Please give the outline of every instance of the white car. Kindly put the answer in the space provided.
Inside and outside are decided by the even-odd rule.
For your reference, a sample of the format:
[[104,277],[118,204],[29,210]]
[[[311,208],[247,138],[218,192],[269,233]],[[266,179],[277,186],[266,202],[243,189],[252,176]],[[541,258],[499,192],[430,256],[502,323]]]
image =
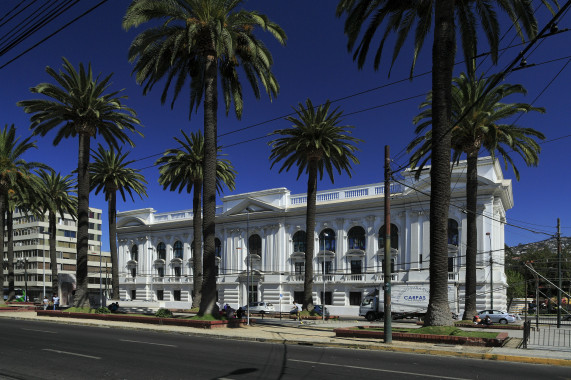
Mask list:
[[[263,314],[276,311],[273,305],[273,304],[265,302],[250,302],[249,307],[250,313],[259,313]],[[247,306],[243,306],[242,309],[245,313],[247,309]]]
[[520,318],[515,314],[510,314],[504,311],[487,309],[489,310],[484,310],[479,312],[478,315],[482,320],[488,315],[493,323],[497,323],[504,324],[513,323]]

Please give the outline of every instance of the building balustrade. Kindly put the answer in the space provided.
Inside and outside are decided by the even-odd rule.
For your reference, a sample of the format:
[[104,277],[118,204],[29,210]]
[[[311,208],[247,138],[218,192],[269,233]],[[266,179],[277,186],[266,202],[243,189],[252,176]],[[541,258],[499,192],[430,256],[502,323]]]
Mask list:
[[459,273],[455,272],[456,273],[450,272],[448,274],[448,280],[451,281],[459,281]]
[[[375,185],[351,187],[342,189],[335,191],[329,191],[317,192],[316,197],[316,202],[325,202],[335,200],[341,200],[343,199],[367,197],[371,195],[384,195],[384,184],[373,184]],[[295,195],[291,195],[290,204],[295,205],[307,203],[307,194],[299,194]],[[396,183],[391,183],[390,188],[391,194],[400,193],[404,192],[405,188],[403,185]]]

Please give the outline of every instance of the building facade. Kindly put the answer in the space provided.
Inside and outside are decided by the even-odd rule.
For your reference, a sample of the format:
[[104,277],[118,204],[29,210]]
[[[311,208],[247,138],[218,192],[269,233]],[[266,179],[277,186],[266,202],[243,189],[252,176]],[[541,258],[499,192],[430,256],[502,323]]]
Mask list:
[[[314,258],[312,263],[305,263],[305,234],[306,194],[292,195],[287,188],[279,188],[226,196],[218,207],[216,219],[217,287],[219,302],[236,307],[245,305],[247,300],[272,302],[277,309],[289,310],[294,300],[301,302],[305,265],[314,265],[313,303],[325,303],[333,314],[356,315],[363,296],[378,288],[383,282],[384,238],[384,183],[379,183],[317,192],[317,205]],[[192,296],[192,236],[192,211],[157,213],[153,208],[118,213],[118,246],[121,298],[125,300],[142,300],[153,301],[167,307],[190,307]],[[391,184],[391,280],[394,292],[402,285],[416,285],[428,289],[430,257],[429,244],[429,205],[430,177],[427,170],[417,181],[409,170],[402,172],[403,179]],[[479,182],[477,219],[478,231],[477,307],[483,309],[490,306],[492,299],[495,308],[506,308],[506,278],[504,272],[504,232],[505,212],[513,206],[511,180],[504,179],[500,164],[488,157],[479,160],[478,169]],[[452,169],[451,207],[449,212],[448,261],[450,308],[460,314],[464,305],[466,223],[465,200],[466,162],[461,162]]]
[[[52,292],[52,264],[50,258],[48,229],[49,225],[47,213],[43,218],[39,218],[15,211],[13,219],[14,259],[15,286],[17,295],[21,295],[27,287],[29,300],[41,300],[44,294],[50,296]],[[75,281],[77,262],[77,221],[67,214],[57,216],[57,231],[56,235],[57,265],[59,293],[62,306],[71,304],[72,295],[75,288]],[[104,288],[110,281],[110,252],[102,252],[101,247],[102,222],[100,209],[91,208],[89,218],[89,239],[88,262],[89,290],[95,294],[100,291],[100,279]],[[5,280],[4,285],[6,295],[8,286],[7,270],[4,269]],[[4,261],[7,261],[7,244],[5,243]],[[108,268],[108,275],[104,269]]]

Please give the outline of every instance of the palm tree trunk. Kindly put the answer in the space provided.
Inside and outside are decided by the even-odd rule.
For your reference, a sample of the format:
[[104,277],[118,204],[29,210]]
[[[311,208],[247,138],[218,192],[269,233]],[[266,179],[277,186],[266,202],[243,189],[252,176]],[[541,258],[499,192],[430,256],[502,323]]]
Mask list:
[[193,245],[193,287],[192,308],[200,307],[202,296],[203,272],[202,247],[202,217],[201,213],[202,189],[202,181],[195,181],[193,187],[193,234],[194,238]]
[[76,280],[76,289],[74,299],[74,307],[91,307],[88,288],[88,246],[89,235],[88,231],[89,225],[89,183],[90,181],[88,168],[89,166],[90,142],[90,136],[85,132],[81,132],[79,136],[78,171],[78,216],[77,239],[77,257]]
[[477,177],[477,171],[478,151],[473,151],[468,153],[467,160],[467,182],[466,193],[467,215],[467,239],[466,254],[465,303],[463,320],[471,319],[477,313],[476,306],[476,270],[477,238],[476,211],[477,203],[477,190],[478,186]]
[[[7,212],[6,228],[7,238],[7,249],[8,271],[8,300],[11,301],[15,299],[15,285],[14,262],[13,237],[13,214],[9,209]],[[7,206],[10,201],[6,201]]]
[[444,326],[452,324],[451,314],[448,302],[447,271],[448,250],[447,243],[447,229],[450,194],[450,177],[451,137],[450,128],[452,75],[454,66],[455,48],[454,0],[435,0],[435,27],[432,57],[433,63],[432,79],[433,87],[433,113],[431,179],[430,217],[430,297],[427,313],[424,322],[425,326]]
[[112,283],[112,294],[111,299],[117,301],[120,299],[119,294],[119,284],[118,261],[116,234],[116,189],[110,189],[108,196],[108,215],[109,231],[110,253],[111,257]]
[[50,261],[52,284],[52,294],[59,294],[58,287],[58,276],[57,263],[56,240],[57,233],[56,220],[56,214],[52,212],[49,212],[48,217],[49,227],[48,225],[49,239]]
[[2,261],[2,266],[0,272],[0,284],[2,284],[2,296],[0,300],[0,304],[5,304],[4,297],[4,283],[5,279],[4,272],[4,239],[5,217],[5,198],[1,194],[4,192],[0,191],[0,250]]
[[212,314],[216,303],[215,243],[216,186],[217,142],[217,67],[214,55],[208,55],[205,71],[204,127],[204,153],[203,174],[204,178],[203,187],[203,203],[204,273],[202,289],[202,297],[198,315]]
[[311,158],[308,167],[307,203],[306,222],[307,231],[306,236],[305,269],[304,288],[304,296],[302,308],[309,311],[313,310],[313,302],[312,295],[314,270],[313,272],[314,250],[315,221],[316,207],[317,177],[317,161]]

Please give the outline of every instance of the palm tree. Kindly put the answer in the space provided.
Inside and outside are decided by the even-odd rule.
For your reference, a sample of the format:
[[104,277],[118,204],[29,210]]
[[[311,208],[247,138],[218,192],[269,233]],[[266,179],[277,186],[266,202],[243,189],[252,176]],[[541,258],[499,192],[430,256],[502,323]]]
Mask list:
[[[412,74],[417,58],[431,29],[434,16],[434,29],[432,53],[433,137],[438,143],[432,147],[431,164],[430,233],[430,299],[426,317],[424,321],[425,325],[452,325],[452,320],[448,302],[447,277],[447,227],[450,193],[450,167],[451,151],[450,127],[452,79],[456,49],[456,20],[459,25],[459,32],[466,62],[469,66],[477,52],[477,21],[478,17],[490,46],[493,63],[497,62],[499,39],[499,24],[497,14],[492,3],[507,14],[514,24],[519,35],[523,38],[522,28],[531,40],[538,32],[531,1],[518,0],[475,1],[433,0],[406,1],[402,0],[339,0],[336,11],[338,16],[346,14],[345,33],[348,37],[348,50],[353,50],[360,69],[364,64],[372,41],[377,31],[386,19],[386,26],[374,57],[374,67],[378,69],[385,41],[394,32],[397,37],[392,59],[394,63],[412,28],[416,23],[413,59],[411,69]],[[368,24],[359,43],[356,45],[364,24]],[[548,0],[541,0],[552,11]],[[558,0],[551,0],[556,6]]]
[[96,195],[102,191],[105,195],[105,199],[108,203],[108,214],[110,250],[112,271],[112,300],[119,300],[119,280],[116,236],[117,190],[125,203],[127,193],[134,202],[134,193],[142,199],[147,196],[146,187],[147,182],[142,174],[138,170],[127,167],[135,161],[126,161],[128,153],[122,154],[121,149],[116,152],[113,148],[108,150],[99,143],[97,151],[92,151],[92,155],[93,162],[89,166],[91,190],[95,190]]
[[363,141],[351,136],[352,125],[339,125],[342,112],[337,108],[330,112],[330,101],[315,108],[309,98],[305,105],[299,103],[298,108],[294,110],[297,117],[289,116],[285,119],[294,124],[291,128],[278,130],[271,133],[283,136],[270,142],[272,149],[270,160],[272,161],[271,168],[279,162],[284,161],[278,172],[287,171],[294,165],[298,167],[297,180],[304,171],[308,174],[307,191],[305,268],[303,309],[312,310],[313,306],[312,292],[313,288],[313,269],[317,179],[322,180],[325,171],[334,184],[333,168],[340,174],[344,171],[351,177],[351,163],[358,164],[358,158],[352,153],[358,150],[353,144]]
[[[26,184],[30,177],[30,171],[35,168],[44,166],[43,164],[35,162],[27,162],[21,157],[31,149],[36,147],[35,142],[31,141],[31,136],[22,140],[16,136],[16,129],[13,124],[10,126],[6,125],[0,132],[0,253],[4,252],[6,212],[10,209],[9,199],[15,194],[24,194],[29,188]],[[13,299],[15,294],[14,285],[14,273],[13,252],[8,251],[8,276],[9,290],[8,299]],[[0,276],[0,282],[4,284],[4,273],[2,269]],[[4,302],[3,296],[0,302]]]
[[242,90],[237,68],[242,67],[256,97],[260,96],[259,82],[263,85],[270,99],[278,94],[279,86],[271,70],[273,60],[268,48],[253,34],[257,27],[269,32],[280,44],[285,44],[286,36],[283,30],[264,15],[256,11],[238,10],[242,0],[171,0],[165,1],[143,0],[133,0],[123,19],[123,28],[128,29],[148,22],[159,23],[138,35],[132,43],[128,54],[130,61],[134,62],[137,82],[143,84],[145,94],[159,81],[165,84],[161,99],[164,104],[169,88],[174,85],[171,108],[190,76],[190,115],[194,109],[198,110],[200,103],[204,97],[204,130],[203,225],[204,247],[204,277],[200,315],[213,313],[216,301],[215,238],[217,138],[218,75],[221,80],[221,87],[227,115],[232,105],[237,117],[241,117],[243,105]]
[[[178,190],[180,194],[184,189],[188,193],[193,192],[193,297],[192,308],[199,307],[201,302],[202,294],[203,271],[202,252],[202,218],[200,206],[202,196],[204,149],[204,138],[201,132],[193,133],[189,136],[182,131],[183,139],[174,138],[179,148],[167,149],[163,156],[156,161],[155,165],[160,165],[159,170],[160,174],[159,181],[163,188],[172,191]],[[218,159],[216,170],[216,186],[218,193],[222,193],[222,184],[232,191],[235,189],[235,182],[236,172],[230,161],[225,159]]]
[[48,223],[50,262],[52,277],[52,294],[58,294],[57,250],[56,252],[57,232],[57,213],[63,219],[67,213],[75,220],[77,216],[77,197],[71,194],[76,193],[75,179],[70,175],[63,176],[59,173],[55,173],[52,171],[40,170],[38,174],[39,179],[38,194],[38,199],[30,203],[32,207],[38,210],[37,214],[43,217],[48,213]]
[[41,94],[48,98],[22,101],[18,102],[25,112],[31,114],[31,128],[35,135],[45,136],[49,132],[61,125],[52,143],[57,146],[63,138],[78,137],[78,209],[76,290],[74,300],[74,307],[89,307],[87,258],[88,252],[89,203],[90,183],[88,170],[91,138],[100,135],[109,146],[119,149],[119,143],[135,145],[126,132],[135,132],[142,136],[136,129],[140,124],[135,111],[122,103],[126,96],[119,96],[120,91],[104,93],[110,87],[111,74],[100,81],[99,75],[94,79],[90,63],[86,69],[80,62],[78,72],[67,59],[63,58],[63,71],[57,72],[48,66],[45,71],[59,84],[43,83],[31,88],[31,92]]
[[[465,302],[463,319],[469,319],[476,314],[476,276],[477,232],[476,220],[477,212],[477,164],[479,153],[483,149],[493,157],[498,153],[503,159],[506,166],[510,163],[519,181],[519,173],[510,155],[513,151],[520,155],[528,166],[537,166],[539,158],[540,147],[534,138],[545,139],[543,134],[531,128],[522,128],[512,124],[500,124],[501,120],[526,112],[535,111],[544,112],[544,108],[537,108],[525,103],[502,103],[503,99],[514,94],[526,94],[525,88],[520,85],[502,84],[494,86],[495,76],[476,79],[473,75],[462,74],[453,80],[452,95],[452,120],[458,120],[452,131],[453,162],[458,162],[464,153],[467,157],[467,176],[466,189],[467,223]],[[429,128],[432,124],[432,95],[430,92],[425,102],[421,104],[422,112],[414,118],[417,136],[407,147],[409,152],[417,148],[411,157],[411,167],[418,167],[418,174],[429,158],[432,145],[432,132]]]

